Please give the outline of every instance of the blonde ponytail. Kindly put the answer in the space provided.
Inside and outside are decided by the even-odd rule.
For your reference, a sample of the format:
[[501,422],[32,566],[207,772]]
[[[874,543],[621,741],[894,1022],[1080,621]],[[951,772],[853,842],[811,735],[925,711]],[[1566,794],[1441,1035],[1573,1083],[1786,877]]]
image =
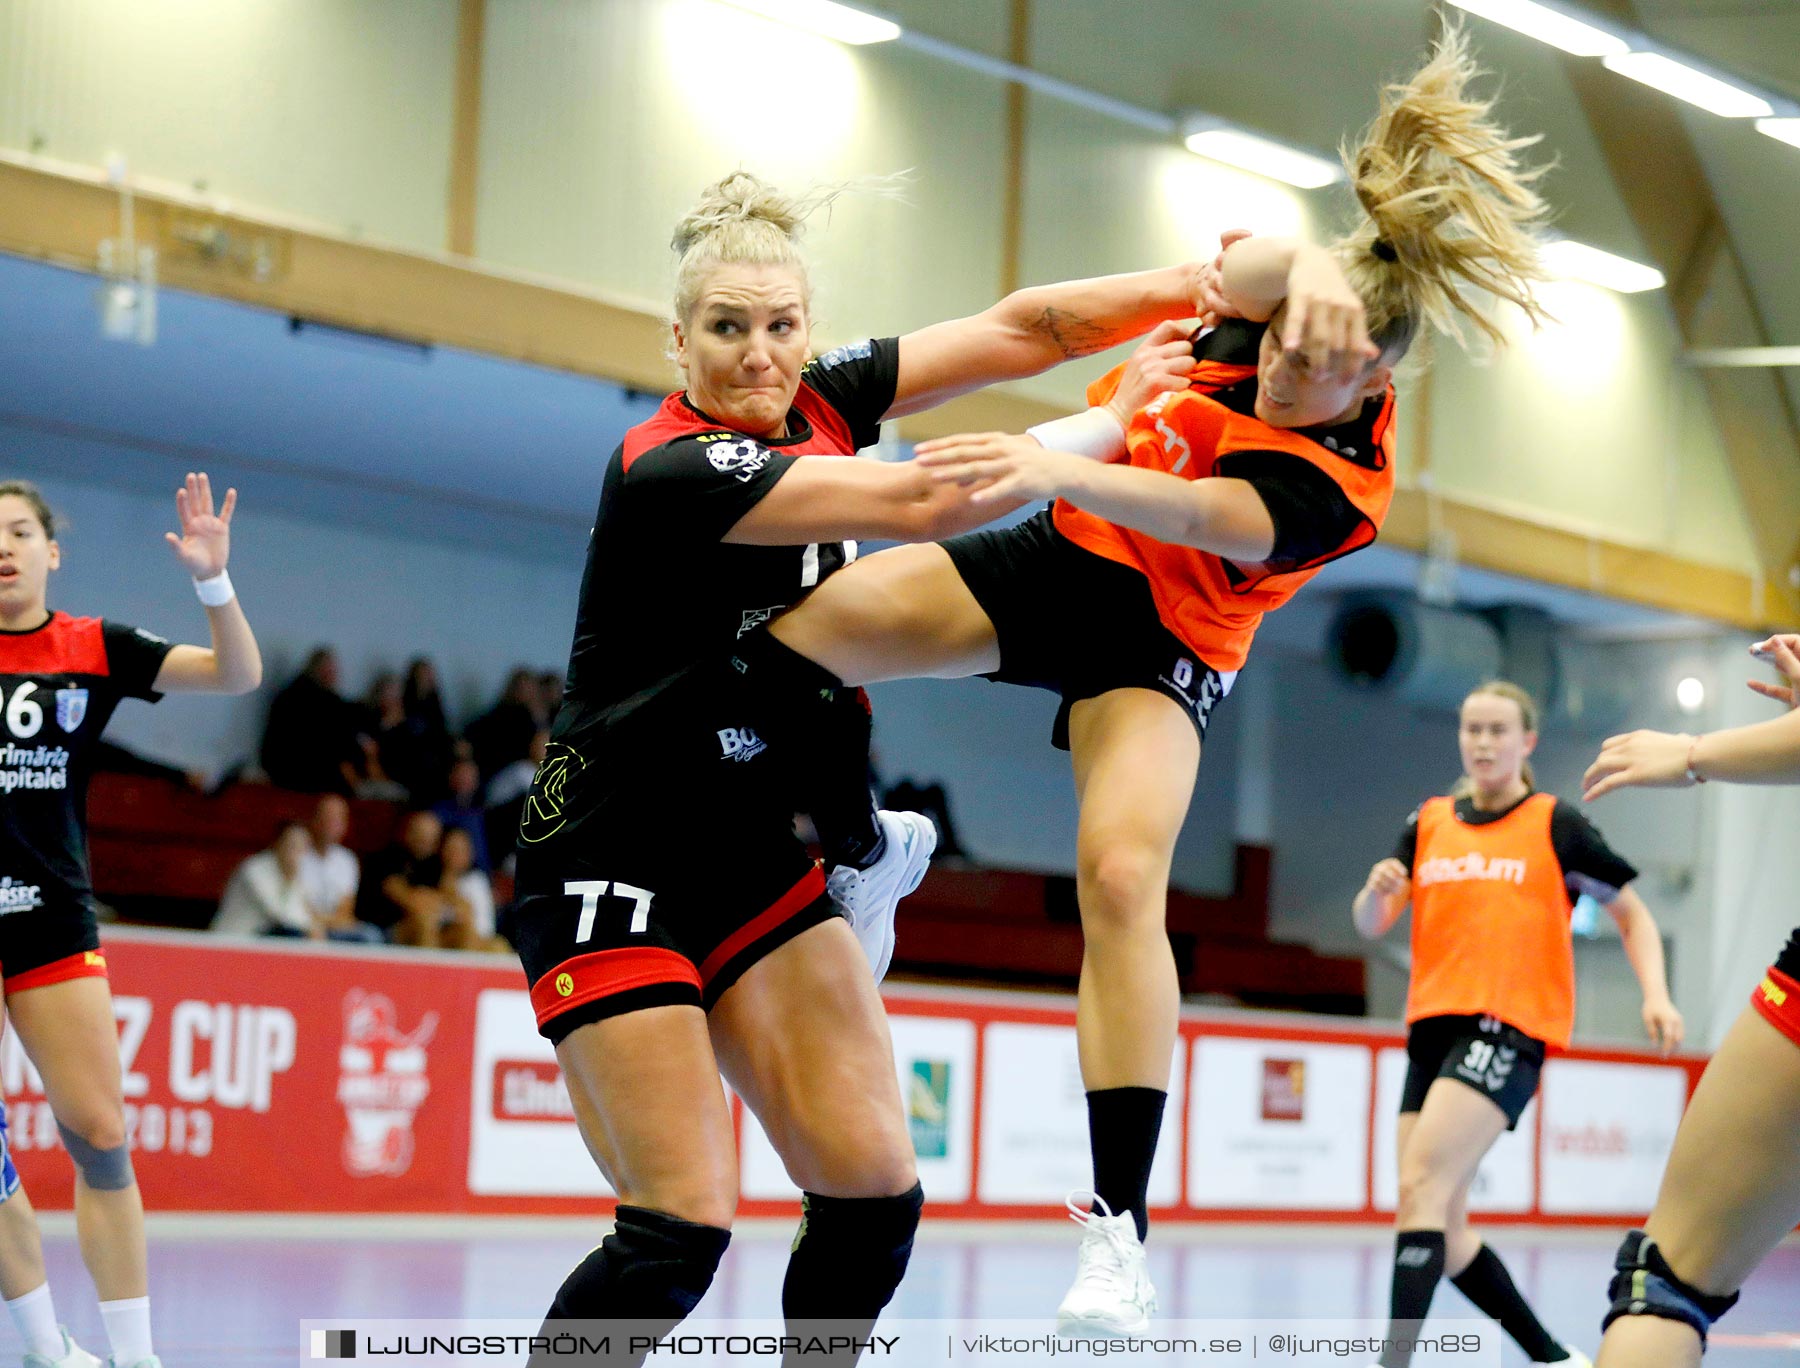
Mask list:
[[[1490,680],[1478,686],[1465,696],[1464,702],[1479,696],[1494,696],[1512,701],[1519,707],[1523,731],[1534,734],[1538,729],[1540,712],[1537,702],[1529,692],[1517,684],[1504,680]],[[1474,783],[1465,773],[1452,788],[1451,797],[1458,798],[1469,796],[1474,792]],[[1528,758],[1521,762],[1521,776],[1529,790],[1537,792],[1533,768]]]
[[1534,231],[1544,222],[1548,208],[1532,186],[1549,166],[1525,166],[1518,154],[1541,138],[1512,136],[1492,120],[1492,101],[1475,99],[1466,89],[1479,74],[1461,29],[1452,27],[1436,43],[1430,61],[1407,82],[1384,88],[1380,112],[1357,146],[1346,145],[1341,153],[1366,219],[1332,248],[1365,306],[1370,336],[1391,359],[1406,351],[1423,325],[1460,339],[1460,319],[1471,322],[1497,345],[1505,340],[1501,331],[1463,291],[1469,285],[1517,305],[1537,324],[1547,317],[1533,295],[1533,283],[1546,279]]

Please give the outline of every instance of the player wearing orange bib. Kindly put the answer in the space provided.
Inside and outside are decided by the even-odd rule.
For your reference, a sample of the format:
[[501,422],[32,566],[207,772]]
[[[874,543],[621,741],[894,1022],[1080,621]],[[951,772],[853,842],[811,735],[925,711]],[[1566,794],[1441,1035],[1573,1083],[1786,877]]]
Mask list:
[[[1536,746],[1537,709],[1529,695],[1511,683],[1486,683],[1463,701],[1458,734],[1465,777],[1451,796],[1429,798],[1411,817],[1392,856],[1376,864],[1354,902],[1354,921],[1364,936],[1379,937],[1412,905],[1412,976],[1406,1009],[1409,1063],[1398,1120],[1399,1195],[1389,1340],[1415,1339],[1439,1282],[1446,1274],[1477,1307],[1496,1319],[1535,1362],[1586,1364],[1584,1356],[1553,1338],[1520,1296],[1504,1265],[1468,1223],[1468,1196],[1481,1160],[1504,1131],[1514,1128],[1535,1091],[1547,1048],[1567,1046],[1574,1022],[1575,984],[1570,918],[1576,896],[1586,893],[1606,907],[1619,925],[1625,951],[1643,991],[1645,1028],[1666,1054],[1681,1042],[1682,1022],[1669,997],[1659,933],[1649,911],[1629,885],[1637,873],[1574,808],[1535,790],[1527,757]],[[1411,1350],[1390,1348],[1381,1362],[1388,1368],[1406,1368]]]
[[[1698,1368],[1711,1324],[1735,1303],[1743,1282],[1800,1220],[1800,985],[1800,928],[1796,930],[1709,1062],[1680,1125],[1656,1203],[1644,1230],[1630,1232],[1617,1255],[1599,1368]],[[1699,737],[1641,731],[1609,739],[1584,778],[1584,796],[1591,800],[1620,787],[1682,787],[1708,780],[1756,784],[1800,784],[1800,633],[1771,637],[1750,649],[1786,676],[1782,686],[1752,680],[1750,688],[1788,706],[1782,717]]]
[[1179,1006],[1178,977],[1165,926],[1167,883],[1175,841],[1188,813],[1206,728],[1247,656],[1257,625],[1327,562],[1371,543],[1392,497],[1393,368],[1424,327],[1454,333],[1459,316],[1499,338],[1500,333],[1459,290],[1473,282],[1535,314],[1530,283],[1540,275],[1531,229],[1544,212],[1513,140],[1466,89],[1475,72],[1460,35],[1450,34],[1412,81],[1385,91],[1379,118],[1347,160],[1364,218],[1330,249],[1264,238],[1230,242],[1209,270],[1207,304],[1217,328],[1190,338],[1165,325],[1133,358],[1140,370],[1180,362],[1173,389],[1139,412],[1120,405],[1110,377],[1089,394],[1096,407],[1024,435],[963,436],[921,445],[918,461],[992,506],[1055,498],[1055,508],[1001,531],[879,553],[844,569],[768,629],[739,639],[726,677],[762,730],[860,775],[866,759],[821,744],[820,691],[896,678],[971,676],[1049,689],[1062,699],[1053,740],[1071,751],[1080,812],[1075,865],[1085,948],[1078,993],[1079,1052],[1088,1105],[1094,1200],[1075,1203],[1084,1232],[1075,1283],[1058,1311],[1066,1328],[1141,1331],[1157,1304],[1145,1264],[1146,1192],[1166,1098]]

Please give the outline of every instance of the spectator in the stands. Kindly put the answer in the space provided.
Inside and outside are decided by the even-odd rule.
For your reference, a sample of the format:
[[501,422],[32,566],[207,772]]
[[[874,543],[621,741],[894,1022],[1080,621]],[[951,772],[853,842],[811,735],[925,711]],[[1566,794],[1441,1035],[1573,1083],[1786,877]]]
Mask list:
[[475,846],[467,829],[456,827],[444,830],[440,853],[442,872],[440,891],[444,900],[444,916],[439,929],[439,945],[453,949],[488,950],[508,948],[495,937],[495,908],[493,888],[489,876],[475,865]]
[[382,941],[380,930],[357,920],[355,915],[361,870],[356,855],[342,844],[349,828],[350,810],[348,802],[338,794],[321,796],[305,828],[308,840],[300,859],[299,878],[309,914],[331,940]]
[[541,673],[538,678],[539,703],[543,727],[548,728],[553,721],[563,699],[565,685],[564,676],[560,671],[550,670]]
[[406,724],[401,678],[396,672],[382,671],[374,677],[362,702],[362,734],[374,740],[378,764],[383,773],[411,794],[411,757],[409,753],[410,738]]
[[460,830],[467,834],[471,842],[475,867],[484,873],[491,869],[485,831],[485,812],[481,800],[481,775],[476,762],[469,758],[459,758],[453,763],[449,775],[449,795],[432,808],[447,833],[453,830]]
[[276,935],[294,937],[323,938],[324,929],[307,907],[300,876],[300,863],[309,843],[308,830],[297,823],[283,827],[271,846],[246,858],[234,871],[227,884],[211,929],[221,935],[242,936]]
[[453,756],[453,743],[442,701],[435,666],[429,658],[419,655],[408,664],[402,691],[402,702],[408,737],[409,774],[403,780],[414,793],[416,802],[432,804],[447,793],[447,779]]
[[358,919],[381,929],[392,943],[408,945],[435,945],[446,904],[440,889],[442,871],[439,853],[443,832],[439,819],[429,811],[415,809],[406,814],[397,840],[386,849],[370,857],[363,872],[357,906]]
[[499,699],[491,709],[471,722],[465,731],[484,783],[508,764],[526,757],[533,735],[546,726],[538,676],[529,669],[514,668]]
[[491,869],[508,869],[516,847],[518,830],[525,801],[538,766],[544,758],[549,738],[547,729],[534,734],[527,757],[507,765],[490,780],[484,794],[485,805],[484,828]]
[[322,646],[313,650],[300,674],[276,695],[270,708],[261,749],[261,766],[275,785],[304,792],[351,793],[362,754],[356,708],[338,693],[339,664],[332,648]]

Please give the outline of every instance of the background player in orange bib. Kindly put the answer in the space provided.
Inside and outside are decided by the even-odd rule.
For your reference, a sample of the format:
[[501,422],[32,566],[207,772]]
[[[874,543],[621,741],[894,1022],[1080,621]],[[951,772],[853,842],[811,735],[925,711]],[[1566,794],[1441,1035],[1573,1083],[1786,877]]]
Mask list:
[[[175,498],[183,534],[166,536],[206,608],[212,646],[177,645],[123,624],[48,610],[48,579],[62,562],[52,512],[34,486],[16,481],[0,483],[0,784],[0,896],[0,961],[6,1016],[40,1075],[63,1141],[76,1165],[76,1221],[82,1255],[98,1291],[116,1368],[159,1368],[152,1346],[142,1205],[124,1124],[117,1028],[97,929],[87,859],[85,799],[92,748],[122,698],[156,700],[165,692],[246,693],[262,679],[260,653],[226,573],[236,490],[229,490],[216,515],[208,476],[189,474]],[[55,1323],[34,1219],[5,1149],[0,1121],[0,1287],[27,1342],[27,1364],[90,1368],[100,1361],[71,1343]]]
[[[1681,1123],[1653,1212],[1644,1231],[1631,1231],[1618,1253],[1599,1368],[1692,1368],[1700,1363],[1711,1324],[1735,1303],[1743,1282],[1800,1220],[1800,928],[1796,930],[1709,1063]],[[1584,778],[1584,796],[1592,800],[1621,787],[1682,787],[1709,780],[1755,784],[1800,784],[1800,633],[1772,637],[1750,648],[1786,676],[1780,687],[1752,680],[1749,687],[1788,706],[1780,718],[1698,737],[1640,731],[1609,739]]]
[[[1535,1092],[1547,1047],[1568,1045],[1574,1019],[1575,986],[1570,917],[1576,897],[1585,892],[1606,907],[1618,924],[1628,958],[1642,988],[1644,1026],[1666,1054],[1680,1044],[1683,1026],[1668,993],[1660,936],[1649,911],[1629,885],[1638,872],[1612,849],[1578,810],[1534,789],[1528,758],[1537,743],[1537,708],[1518,686],[1494,681],[1474,691],[1462,704],[1458,739],[1465,775],[1450,796],[1430,798],[1411,816],[1393,855],[1375,864],[1354,903],[1354,922],[1365,937],[1381,936],[1412,903],[1412,975],[1406,1011],[1409,1064],[1398,1121],[1399,1196],[1389,1338],[1413,1339],[1445,1274],[1476,1306],[1500,1322],[1534,1362],[1587,1362],[1547,1332],[1515,1288],[1504,1265],[1468,1222],[1468,1198],[1480,1161],[1504,1131],[1513,1128]],[[1381,1362],[1392,1368],[1410,1363],[1410,1351],[1391,1349]]]
[[[1058,1312],[1066,1327],[1140,1331],[1157,1306],[1143,1251],[1147,1183],[1159,1136],[1176,1033],[1180,989],[1166,930],[1166,890],[1175,839],[1187,815],[1207,724],[1244,661],[1262,615],[1279,607],[1326,563],[1372,542],[1393,492],[1394,366],[1424,328],[1454,332],[1460,316],[1499,340],[1499,332],[1460,290],[1472,282],[1535,314],[1530,283],[1540,275],[1532,229],[1545,210],[1516,154],[1532,140],[1511,138],[1467,87],[1477,73],[1459,33],[1450,34],[1411,81],[1384,91],[1381,115],[1347,159],[1363,219],[1330,249],[1264,238],[1232,242],[1214,265],[1211,311],[1231,316],[1190,343],[1173,333],[1152,334],[1147,347],[1192,355],[1185,386],[1138,411],[1118,405],[1110,377],[1089,393],[1094,409],[1022,437],[994,434],[922,444],[918,459],[999,511],[1009,501],[1058,496],[1056,506],[1013,528],[878,554],[843,571],[769,629],[736,643],[730,680],[774,736],[817,738],[810,691],[901,677],[979,675],[1060,693],[1055,743],[1071,750],[1080,811],[1076,865],[1084,944],[1077,1019],[1095,1174],[1075,1281]],[[863,772],[864,756],[837,756],[850,775]]]

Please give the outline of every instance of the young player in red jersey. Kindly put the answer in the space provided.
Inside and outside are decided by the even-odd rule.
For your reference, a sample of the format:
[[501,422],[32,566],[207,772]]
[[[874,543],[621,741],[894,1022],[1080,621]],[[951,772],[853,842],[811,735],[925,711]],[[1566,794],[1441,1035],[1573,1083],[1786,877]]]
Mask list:
[[[1681,1122],[1657,1200],[1644,1230],[1629,1233],[1617,1256],[1598,1368],[1698,1368],[1711,1325],[1736,1302],[1743,1282],[1800,1221],[1800,928],[1796,930],[1711,1059]],[[1787,706],[1780,718],[1697,737],[1640,731],[1609,739],[1584,778],[1584,797],[1591,800],[1623,787],[1683,787],[1706,781],[1758,784],[1800,784],[1800,633],[1771,637],[1750,648],[1785,676],[1781,686],[1751,680],[1750,688]]]
[[[679,229],[674,341],[685,382],[607,461],[581,594],[565,698],[521,818],[514,930],[541,1032],[555,1044],[585,1139],[621,1199],[613,1232],[562,1283],[551,1320],[627,1317],[673,1325],[704,1295],[727,1245],[738,1193],[735,1143],[720,1071],[762,1123],[806,1200],[782,1295],[787,1317],[874,1322],[904,1272],[922,1201],[871,961],[838,909],[894,901],[920,878],[931,849],[930,827],[871,811],[865,770],[850,779],[835,810],[801,796],[817,737],[775,741],[705,663],[854,561],[858,536],[917,539],[977,525],[991,515],[914,465],[844,458],[876,441],[881,421],[1123,341],[1197,309],[1199,266],[1026,289],[973,317],[841,347],[809,361],[810,286],[794,238],[807,206],[741,173],[718,184]],[[867,704],[853,691],[807,679],[793,686],[867,750]],[[834,862],[833,888],[793,834],[794,811],[812,810]]]
[[[262,668],[258,648],[226,573],[235,489],[215,514],[210,482],[203,473],[189,475],[175,497],[182,533],[166,535],[180,564],[192,575],[209,620],[212,646],[174,645],[148,632],[99,618],[75,617],[47,608],[48,578],[62,563],[51,509],[33,486],[16,480],[0,483],[0,791],[0,965],[6,1016],[40,1075],[61,1136],[76,1166],[75,1209],[82,1254],[99,1294],[115,1368],[159,1368],[151,1337],[142,1205],[125,1132],[117,1031],[88,872],[85,801],[92,748],[121,699],[156,700],[166,692],[245,693],[258,686]],[[27,1365],[95,1368],[99,1360],[72,1344],[54,1320],[36,1224],[5,1147],[0,1124],[0,1288],[28,1345]]]
[[[1638,872],[1612,849],[1577,809],[1535,789],[1528,757],[1537,742],[1537,707],[1525,690],[1498,680],[1471,692],[1460,709],[1459,740],[1464,776],[1450,796],[1429,798],[1409,819],[1392,856],[1375,864],[1354,903],[1355,925],[1367,937],[1383,935],[1412,904],[1412,975],[1406,1010],[1409,1064],[1398,1120],[1399,1197],[1389,1339],[1413,1340],[1444,1275],[1507,1330],[1534,1362],[1587,1364],[1584,1355],[1551,1337],[1517,1291],[1503,1263],[1469,1224],[1468,1198],[1480,1161],[1505,1130],[1513,1129],[1535,1093],[1547,1048],[1567,1046],[1574,1021],[1575,981],[1570,919],[1575,898],[1586,892],[1607,908],[1619,925],[1626,954],[1643,990],[1643,1021],[1650,1036],[1667,1054],[1681,1042],[1683,1021],[1669,998],[1660,936],[1652,916],[1630,885]],[[1390,1368],[1406,1368],[1411,1350],[1391,1347],[1381,1361]]]
[[993,434],[922,444],[920,461],[997,509],[1009,501],[1055,497],[1055,508],[1010,529],[882,553],[851,567],[733,653],[739,695],[762,710],[772,737],[816,736],[821,729],[799,683],[860,685],[900,677],[980,675],[1060,693],[1055,743],[1071,749],[1080,811],[1076,867],[1085,945],[1077,1012],[1097,1198],[1086,1218],[1077,1276],[1059,1312],[1065,1326],[1140,1331],[1156,1306],[1144,1259],[1145,1203],[1176,1035],[1179,988],[1165,923],[1167,877],[1213,709],[1230,689],[1259,623],[1328,562],[1372,542],[1392,497],[1395,402],[1390,372],[1425,327],[1454,332],[1460,316],[1499,340],[1499,332],[1461,288],[1474,283],[1536,314],[1530,283],[1540,275],[1532,231],[1544,208],[1516,154],[1532,140],[1511,138],[1466,88],[1476,73],[1460,35],[1450,34],[1412,81],[1386,91],[1378,121],[1347,159],[1364,219],[1330,249],[1256,238],[1231,243],[1207,274],[1209,307],[1221,325],[1193,341],[1186,385],[1140,411],[1107,414],[1111,379],[1089,390],[1094,409],[1022,437]]

